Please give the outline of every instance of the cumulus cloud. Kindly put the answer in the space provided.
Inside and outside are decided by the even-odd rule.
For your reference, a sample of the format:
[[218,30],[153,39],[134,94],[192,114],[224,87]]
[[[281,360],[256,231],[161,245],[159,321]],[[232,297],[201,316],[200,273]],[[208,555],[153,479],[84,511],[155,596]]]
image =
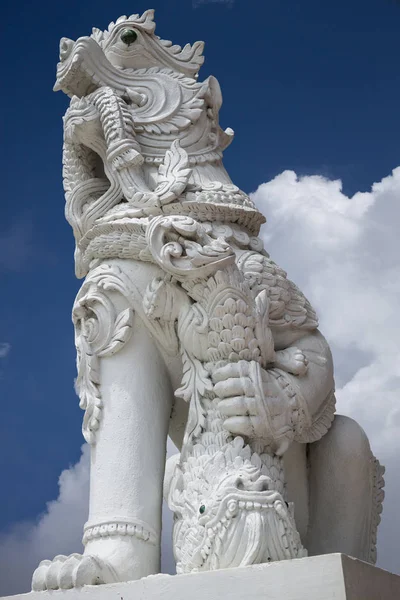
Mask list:
[[397,516],[396,498],[400,497],[398,458],[400,451],[400,325],[398,317],[400,290],[400,240],[396,228],[400,215],[400,166],[392,174],[373,186],[370,192],[360,192],[349,198],[343,193],[341,180],[332,181],[320,176],[299,177],[292,171],[285,171],[270,182],[261,185],[253,195],[253,199],[269,220],[262,233],[266,247],[273,259],[282,266],[310,299],[320,315],[321,329],[330,342],[336,367],[338,412],[354,417],[367,432],[374,452],[386,466],[386,496],[383,519],[378,540],[379,564],[389,570],[400,572],[400,565],[396,549],[400,526]]
[[[371,191],[356,194],[350,198],[344,194],[340,180],[332,181],[320,176],[298,177],[293,171],[286,171],[267,183],[260,185],[252,197],[269,220],[262,233],[267,250],[311,300],[320,315],[321,329],[331,343],[336,367],[338,411],[353,417],[364,427],[370,439],[373,451],[386,466],[386,495],[383,518],[378,539],[378,565],[394,572],[399,572],[398,541],[400,534],[397,505],[400,494],[398,459],[400,451],[400,322],[397,317],[400,292],[400,239],[395,228],[400,216],[400,166],[389,176],[372,186]],[[80,462],[60,475],[60,492],[57,500],[48,503],[46,511],[35,523],[20,524],[0,539],[0,594],[15,593],[29,589],[31,573],[42,558],[79,551],[83,523],[86,519],[88,502],[88,449],[85,445]],[[172,516],[164,505],[163,557],[162,572],[174,572],[171,545]],[[169,444],[169,453],[174,453],[174,446]]]
[[82,455],[78,463],[61,473],[59,480],[59,495],[57,500],[48,502],[44,514],[40,516],[36,522],[19,523],[8,532],[0,536],[0,595],[14,594],[29,591],[32,573],[42,558],[51,558],[59,554],[68,554],[81,551],[82,526],[87,519],[89,483],[89,448],[85,445],[82,449]]

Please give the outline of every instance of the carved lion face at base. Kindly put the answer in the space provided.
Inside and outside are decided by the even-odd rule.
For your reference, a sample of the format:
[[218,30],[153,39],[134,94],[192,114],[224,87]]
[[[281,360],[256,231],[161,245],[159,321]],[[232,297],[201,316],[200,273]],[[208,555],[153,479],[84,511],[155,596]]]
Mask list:
[[283,472],[280,458],[252,453],[249,446],[245,446],[242,438],[236,438],[211,457],[200,443],[192,448],[192,454],[183,465],[176,464],[169,490],[169,504],[175,514],[174,533],[174,547],[178,573],[228,568],[305,556],[306,552],[302,546],[293,518],[293,507],[286,504],[283,498]]

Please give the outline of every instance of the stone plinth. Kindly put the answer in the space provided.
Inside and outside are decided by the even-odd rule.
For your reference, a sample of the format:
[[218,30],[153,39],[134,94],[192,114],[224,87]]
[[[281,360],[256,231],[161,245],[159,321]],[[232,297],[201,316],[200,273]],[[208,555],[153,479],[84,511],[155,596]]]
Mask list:
[[147,577],[137,581],[97,586],[87,586],[83,588],[64,591],[36,592],[3,598],[27,600],[116,600],[195,600],[219,600],[223,599],[236,600],[394,600],[400,597],[400,576],[385,571],[363,562],[341,554],[331,554],[314,557],[283,561],[234,569],[229,569],[175,576],[161,574]]

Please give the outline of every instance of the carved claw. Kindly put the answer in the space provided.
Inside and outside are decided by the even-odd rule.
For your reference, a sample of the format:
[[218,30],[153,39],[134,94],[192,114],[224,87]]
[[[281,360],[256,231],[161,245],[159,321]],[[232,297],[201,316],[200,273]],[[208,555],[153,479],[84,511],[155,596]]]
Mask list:
[[289,348],[276,352],[275,355],[274,366],[294,375],[303,376],[305,375],[308,369],[308,360],[303,351],[296,347],[289,347]]
[[52,561],[48,560],[43,560],[33,574],[32,583],[32,591],[39,591],[61,589],[69,589],[86,585],[94,585],[117,582],[117,578],[112,567],[97,557],[89,555],[82,555],[75,553],[68,556],[62,555],[56,556]]

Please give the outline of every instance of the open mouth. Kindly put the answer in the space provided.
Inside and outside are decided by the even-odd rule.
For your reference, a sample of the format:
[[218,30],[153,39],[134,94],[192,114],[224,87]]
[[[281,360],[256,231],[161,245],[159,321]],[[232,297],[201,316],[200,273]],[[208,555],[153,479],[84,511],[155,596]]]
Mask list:
[[56,91],[61,90],[70,96],[74,95],[81,97],[89,94],[102,85],[104,85],[104,75],[108,78],[112,78],[117,84],[119,72],[107,61],[101,48],[94,40],[88,37],[83,37],[74,42],[64,37],[60,43],[60,61],[57,66],[57,79],[53,89]]

